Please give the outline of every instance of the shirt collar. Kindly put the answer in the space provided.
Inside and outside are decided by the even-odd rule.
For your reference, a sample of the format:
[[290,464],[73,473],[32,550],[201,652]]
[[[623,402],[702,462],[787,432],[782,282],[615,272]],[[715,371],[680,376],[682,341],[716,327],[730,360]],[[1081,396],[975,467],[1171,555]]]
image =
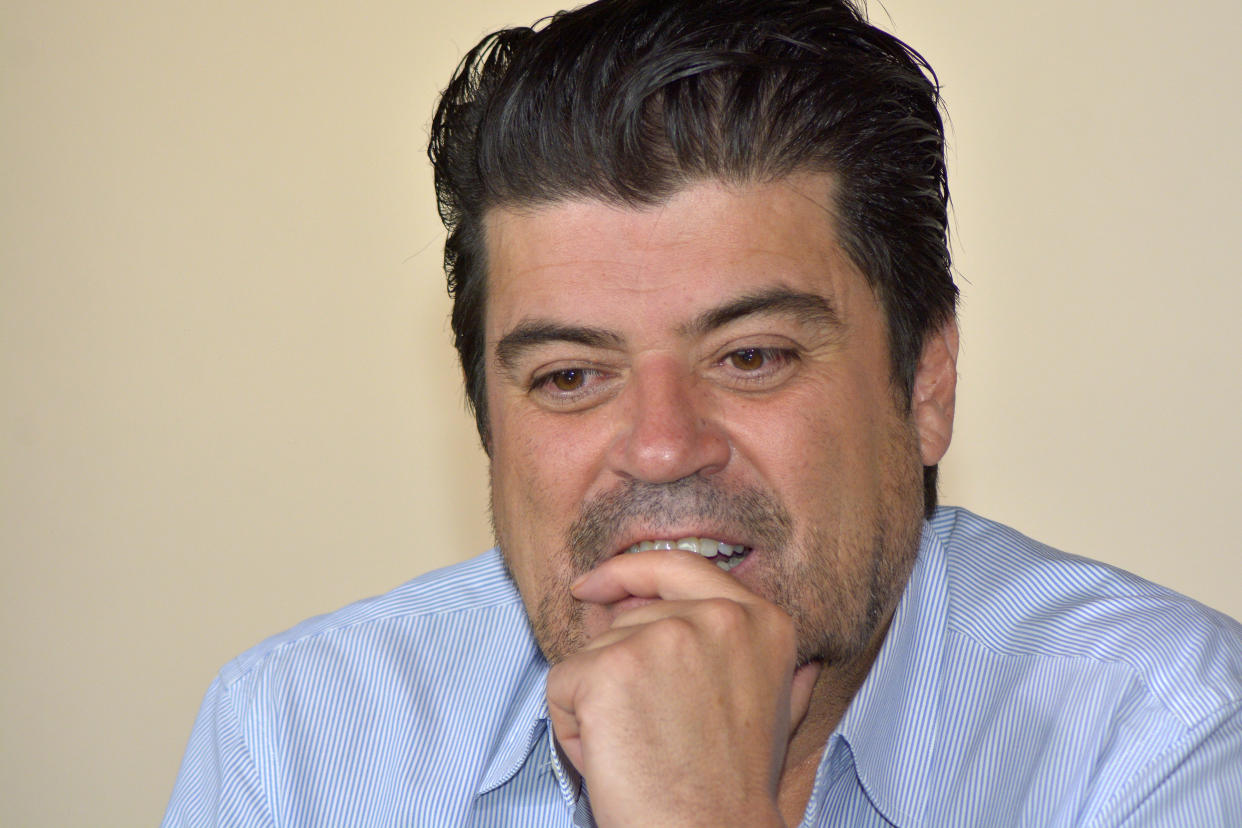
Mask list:
[[908,824],[920,821],[928,791],[928,778],[936,746],[936,729],[929,724],[938,720],[940,704],[940,671],[944,646],[947,598],[944,550],[932,526],[925,522],[917,559],[885,640],[873,666],[838,725],[837,734],[849,744],[858,778],[873,804],[894,824]]
[[528,662],[515,681],[514,689],[486,763],[477,794],[481,795],[499,787],[515,776],[547,729],[546,682],[549,666],[533,639],[528,627],[522,630],[522,634],[530,638]]
[[[891,821],[898,824],[917,822],[924,809],[931,760],[935,752],[935,729],[928,726],[939,715],[939,676],[944,644],[947,599],[944,551],[940,539],[929,523],[924,525],[918,554],[911,575],[877,658],[834,733],[849,744],[858,777],[872,802]],[[548,731],[546,683],[549,668],[527,628],[523,633],[531,638],[529,663],[520,674],[480,782],[478,795],[494,790],[513,778]],[[555,773],[562,790],[568,783],[564,774]]]
[[[482,796],[507,784],[515,778],[527,762],[539,762],[536,774],[552,776],[568,809],[582,808],[582,782],[573,767],[563,760],[555,743],[549,721],[546,697],[546,684],[549,666],[527,629],[523,633],[530,637],[530,658],[514,684],[515,690],[506,709],[492,749],[487,758],[476,796]],[[589,819],[584,824],[592,824]]]

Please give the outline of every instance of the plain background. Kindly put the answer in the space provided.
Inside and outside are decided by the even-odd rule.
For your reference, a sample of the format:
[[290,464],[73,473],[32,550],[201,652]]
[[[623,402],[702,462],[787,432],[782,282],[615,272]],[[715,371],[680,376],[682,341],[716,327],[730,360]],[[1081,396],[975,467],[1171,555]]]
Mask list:
[[[0,464],[0,647],[0,823],[9,826],[154,825],[167,800],[200,698],[218,667],[239,651],[292,624],[487,547],[485,464],[465,411],[447,331],[441,243],[423,146],[434,97],[465,50],[484,32],[553,10],[544,0],[179,3],[17,0],[0,7]],[[1153,0],[891,0],[871,17],[921,49],[939,70],[950,110],[957,263],[963,295],[958,430],[944,473],[944,496],[1073,552],[1108,560],[1242,616],[1238,523],[1242,478],[1238,325],[1242,119],[1242,5],[1230,0],[1170,4]]]

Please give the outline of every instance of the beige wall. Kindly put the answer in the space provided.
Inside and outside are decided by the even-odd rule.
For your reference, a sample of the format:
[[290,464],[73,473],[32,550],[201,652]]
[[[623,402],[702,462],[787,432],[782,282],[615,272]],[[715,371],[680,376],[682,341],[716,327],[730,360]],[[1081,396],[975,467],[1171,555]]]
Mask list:
[[[152,825],[163,808],[202,692],[221,663],[270,633],[487,546],[483,461],[464,410],[447,339],[437,222],[422,148],[433,97],[464,50],[485,30],[551,10],[543,0],[150,3],[17,0],[0,8],[0,488],[0,626],[4,679],[0,687],[0,824],[14,826]],[[893,25],[939,67],[952,113],[958,264],[962,277],[964,330],[958,439],[945,468],[946,499],[1003,519],[1042,539],[1164,581],[1234,615],[1242,615],[1236,518],[1242,485],[1239,217],[1242,6],[1228,0],[1174,6],[1158,1],[887,0]]]

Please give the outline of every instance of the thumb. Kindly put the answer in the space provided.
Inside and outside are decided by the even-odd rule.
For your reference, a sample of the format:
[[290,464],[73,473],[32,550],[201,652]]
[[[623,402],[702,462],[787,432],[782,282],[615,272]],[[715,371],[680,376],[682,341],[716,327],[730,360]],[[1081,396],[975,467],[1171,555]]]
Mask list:
[[581,732],[579,724],[573,713],[549,704],[549,718],[553,731],[554,741],[563,759],[567,760],[578,773],[582,774],[583,760]]
[[554,665],[549,671],[546,684],[546,696],[547,708],[555,742],[563,754],[578,771],[582,771],[582,744],[581,724],[578,718],[577,702],[583,675],[580,664],[571,659]]
[[792,678],[790,702],[790,729],[791,733],[798,727],[808,712],[812,692],[822,669],[822,664],[818,661],[811,661],[796,669]]

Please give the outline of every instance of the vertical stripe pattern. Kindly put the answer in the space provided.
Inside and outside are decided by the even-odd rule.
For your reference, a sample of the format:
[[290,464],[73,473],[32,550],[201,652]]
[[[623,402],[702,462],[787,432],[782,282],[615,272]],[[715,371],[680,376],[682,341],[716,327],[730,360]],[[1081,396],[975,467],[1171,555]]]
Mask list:
[[[1060,553],[963,510],[943,508],[925,528],[918,562],[876,663],[825,748],[803,826],[1090,826],[1153,825],[1242,826],[1242,626],[1189,600],[1108,566]],[[544,700],[547,667],[532,638],[520,599],[494,550],[471,561],[423,576],[391,592],[309,621],[256,647],[225,667],[207,690],[164,821],[164,826],[441,826],[590,828],[589,793],[557,759]]]

